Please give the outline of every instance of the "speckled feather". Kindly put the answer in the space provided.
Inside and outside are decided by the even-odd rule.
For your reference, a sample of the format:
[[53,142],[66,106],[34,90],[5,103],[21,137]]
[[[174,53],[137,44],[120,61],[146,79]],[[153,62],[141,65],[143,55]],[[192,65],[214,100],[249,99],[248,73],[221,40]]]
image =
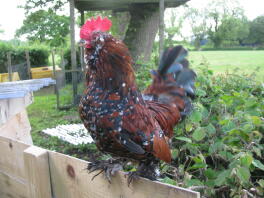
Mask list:
[[173,128],[181,119],[181,113],[184,109],[184,101],[182,98],[185,94],[182,88],[169,85],[161,80],[154,80],[153,86],[146,90],[146,94],[156,95],[162,91],[166,96],[166,93],[173,94],[177,93],[169,103],[161,102],[157,100],[151,101],[145,101],[136,86],[134,72],[132,66],[132,61],[127,48],[122,41],[115,39],[109,34],[101,32],[93,32],[92,37],[91,48],[86,48],[86,57],[88,65],[88,70],[86,75],[87,85],[85,93],[80,102],[79,109],[80,116],[85,126],[90,133],[97,146],[102,152],[109,153],[115,156],[133,159],[141,161],[155,159],[159,159],[167,162],[171,162],[171,155],[168,141],[173,136]]

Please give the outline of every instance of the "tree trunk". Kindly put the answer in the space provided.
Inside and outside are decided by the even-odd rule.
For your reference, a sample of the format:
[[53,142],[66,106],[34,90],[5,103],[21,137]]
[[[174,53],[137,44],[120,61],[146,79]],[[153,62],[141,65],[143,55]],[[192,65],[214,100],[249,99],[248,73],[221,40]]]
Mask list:
[[132,4],[129,11],[131,16],[130,22],[124,41],[129,48],[134,61],[135,62],[139,60],[142,61],[149,61],[155,37],[157,33],[159,25],[159,4]]
[[114,18],[114,20],[116,24],[113,24],[114,28],[113,26],[112,29],[115,28],[115,33],[118,35],[114,35],[118,38],[122,40],[124,40],[126,33],[127,29],[130,19],[130,13],[128,12],[117,12],[114,11],[113,10],[112,15]]

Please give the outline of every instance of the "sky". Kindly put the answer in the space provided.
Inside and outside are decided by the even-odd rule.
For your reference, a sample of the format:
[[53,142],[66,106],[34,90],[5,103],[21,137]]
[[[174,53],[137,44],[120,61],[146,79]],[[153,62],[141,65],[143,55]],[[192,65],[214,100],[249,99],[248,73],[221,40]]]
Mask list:
[[[24,14],[24,10],[21,8],[17,8],[17,6],[25,4],[25,0],[9,0],[7,1],[1,0],[0,7],[0,29],[5,31],[4,32],[0,34],[0,40],[8,40],[14,38],[15,33],[16,29],[20,28],[22,25],[25,18]],[[264,15],[264,1],[262,0],[238,0],[239,2],[245,10],[245,13],[247,17],[251,20],[257,17],[257,16]],[[192,0],[187,4],[189,4],[194,7],[199,8],[205,7],[206,5],[210,0]],[[68,13],[68,9],[66,12]]]

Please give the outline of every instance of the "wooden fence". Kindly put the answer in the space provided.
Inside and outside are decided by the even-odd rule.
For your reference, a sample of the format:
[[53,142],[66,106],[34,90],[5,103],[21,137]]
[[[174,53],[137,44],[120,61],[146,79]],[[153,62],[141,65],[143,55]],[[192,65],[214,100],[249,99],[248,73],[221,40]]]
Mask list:
[[111,184],[101,175],[97,176],[93,181],[91,180],[94,174],[88,174],[85,168],[88,162],[62,154],[43,149],[39,147],[29,145],[4,137],[0,136],[0,197],[3,198],[200,198],[199,192],[194,192],[186,189],[147,180],[142,178],[134,182],[128,187],[124,173],[120,172],[113,179]]

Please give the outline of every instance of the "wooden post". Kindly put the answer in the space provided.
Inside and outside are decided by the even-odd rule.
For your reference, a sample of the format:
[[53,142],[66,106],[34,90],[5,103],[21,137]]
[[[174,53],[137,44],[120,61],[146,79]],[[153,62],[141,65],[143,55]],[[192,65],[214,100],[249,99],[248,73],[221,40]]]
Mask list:
[[79,11],[81,12],[81,25],[85,24],[84,23],[84,11],[83,10]]
[[31,146],[24,151],[24,159],[25,169],[26,175],[28,179],[28,192],[29,198],[50,198],[52,197],[51,188],[50,176],[49,165],[48,154],[47,150],[35,146]]
[[32,79],[31,72],[31,65],[30,61],[29,52],[28,50],[25,51],[27,66],[27,71],[29,79]]
[[66,82],[65,70],[65,66],[64,53],[62,49],[61,54],[61,64],[63,79],[63,86],[65,86]]
[[11,54],[9,51],[7,54],[7,60],[8,74],[8,79],[11,83],[12,79],[12,73],[11,58]]
[[159,8],[160,12],[159,25],[159,40],[160,38],[159,43],[159,57],[161,58],[163,52],[164,44],[164,0],[159,0]]
[[[75,39],[75,18],[74,9],[75,7],[74,0],[70,0],[70,26],[71,44],[71,62],[72,70],[76,70],[77,68],[76,54]],[[77,98],[77,72],[73,72],[72,75],[73,94],[73,104],[77,104],[78,103]]]
[[80,46],[80,60],[82,71],[85,71],[85,67],[84,58],[84,50],[83,46]]
[[57,82],[56,68],[55,61],[55,53],[53,49],[52,51],[52,58],[53,72],[54,80],[55,78],[56,82],[54,86],[54,90],[56,95],[57,107],[58,110],[60,105],[59,102],[59,94]]
[[[87,71],[85,70],[84,55],[84,47],[82,46],[80,46],[80,59],[81,67],[83,71]],[[85,24],[84,23],[84,11],[83,10],[79,11],[81,12],[81,25]]]

